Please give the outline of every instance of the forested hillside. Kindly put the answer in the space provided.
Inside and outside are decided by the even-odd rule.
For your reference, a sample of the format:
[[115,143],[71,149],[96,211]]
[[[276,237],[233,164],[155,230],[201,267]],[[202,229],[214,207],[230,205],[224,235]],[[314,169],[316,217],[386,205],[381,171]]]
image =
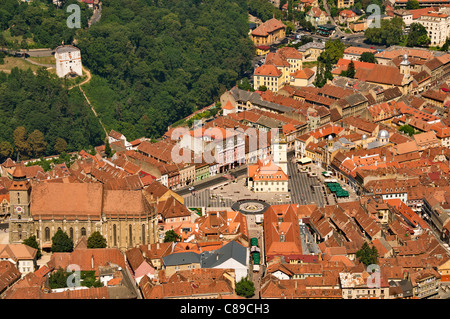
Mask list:
[[6,45],[10,48],[14,49],[41,48],[43,47],[54,48],[63,42],[67,43],[71,43],[75,37],[77,29],[67,28],[67,19],[70,14],[66,9],[71,4],[79,4],[81,11],[81,25],[83,28],[87,27],[89,18],[92,16],[92,11],[84,3],[80,3],[75,0],[65,0],[64,4],[61,8],[57,8],[52,2],[52,0],[35,0],[28,3],[16,0],[0,0],[0,45]]
[[63,85],[63,81],[43,69],[38,70],[35,75],[31,70],[21,70],[14,68],[10,74],[0,72],[0,161],[20,153],[21,159],[36,158],[46,155],[58,154],[64,151],[77,151],[83,148],[99,145],[103,143],[104,134],[100,125],[87,104],[79,89],[68,91]]
[[166,130],[168,125],[190,114],[193,110],[207,106],[219,97],[220,93],[232,87],[251,65],[250,61],[254,54],[253,46],[248,37],[248,21],[247,4],[245,0],[103,0],[103,8],[101,21],[78,36],[78,44],[82,51],[83,62],[95,76],[85,89],[107,128],[113,128],[120,131],[131,139],[143,136],[158,137]]

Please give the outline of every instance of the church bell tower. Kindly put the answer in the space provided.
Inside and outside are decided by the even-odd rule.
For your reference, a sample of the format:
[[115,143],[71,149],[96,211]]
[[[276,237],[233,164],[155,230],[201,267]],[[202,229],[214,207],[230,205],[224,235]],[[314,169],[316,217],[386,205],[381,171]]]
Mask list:
[[33,220],[30,211],[30,203],[31,187],[30,183],[27,179],[24,170],[23,164],[19,163],[16,167],[12,175],[13,179],[12,183],[9,189],[10,201],[10,210],[9,231],[10,229],[9,240],[10,243],[22,243],[23,240],[26,239],[33,234]]

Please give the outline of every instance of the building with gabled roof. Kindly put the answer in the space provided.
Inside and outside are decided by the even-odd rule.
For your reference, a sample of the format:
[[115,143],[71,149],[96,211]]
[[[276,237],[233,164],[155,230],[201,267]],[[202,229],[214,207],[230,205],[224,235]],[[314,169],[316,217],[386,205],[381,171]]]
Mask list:
[[14,199],[11,203],[12,220],[10,242],[15,243],[34,235],[42,249],[51,249],[51,239],[58,230],[66,232],[70,238],[76,242],[84,236],[89,237],[93,232],[98,231],[106,238],[109,247],[118,247],[124,249],[137,243],[146,244],[155,241],[155,233],[157,222],[155,207],[148,202],[141,190],[116,190],[106,189],[103,184],[95,182],[83,183],[64,183],[34,182],[32,187],[19,165],[13,175],[13,183],[9,190]]
[[296,213],[291,208],[284,212],[282,211],[276,211],[271,207],[269,207],[264,214],[264,255],[266,259],[266,262],[270,262],[274,258],[278,256],[283,257],[286,262],[300,260],[303,254],[300,236],[300,230],[298,226],[298,218]]
[[4,260],[0,260],[0,296],[7,289],[11,286],[18,280],[21,278],[21,274],[17,268],[12,262]]
[[282,40],[285,38],[286,32],[285,33],[286,26],[280,21],[274,18],[273,18],[265,22],[260,25],[251,32],[251,38],[255,46],[270,45],[274,43]]
[[144,299],[212,299],[235,298],[234,287],[234,275],[231,269],[218,271],[211,269],[196,269],[194,270],[182,270],[170,276],[167,282],[161,284],[155,285],[148,277],[144,277],[140,282],[139,287],[142,293]]
[[14,264],[21,274],[25,275],[31,272],[34,272],[37,267],[37,258],[36,260],[37,253],[37,249],[31,247],[23,244],[0,244],[0,260],[9,261]]
[[254,85],[254,89],[258,91],[261,86],[265,86],[270,91],[276,92],[283,86],[284,82],[283,72],[276,66],[272,64],[265,64],[257,68],[256,67],[253,77]]
[[247,178],[248,188],[255,192],[288,192],[288,177],[281,167],[277,165],[271,160],[267,160],[263,161],[259,159],[255,165],[248,165],[248,174]]

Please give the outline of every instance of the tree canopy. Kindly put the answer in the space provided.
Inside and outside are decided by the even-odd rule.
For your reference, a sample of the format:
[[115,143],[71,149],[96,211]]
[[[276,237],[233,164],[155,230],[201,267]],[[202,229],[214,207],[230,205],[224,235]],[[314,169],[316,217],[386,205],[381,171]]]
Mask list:
[[33,235],[23,241],[23,245],[24,244],[33,248],[37,249],[37,253],[36,258],[39,259],[41,258],[42,254],[40,247],[38,243],[35,235]]
[[420,8],[420,4],[418,0],[408,0],[406,6],[406,8],[407,10],[418,9]]
[[63,151],[71,152],[102,144],[104,133],[98,121],[78,88],[68,91],[65,87],[63,80],[43,69],[38,69],[35,75],[31,70],[21,70],[13,67],[10,74],[0,72],[0,160],[19,154],[21,159],[35,158],[57,154]]
[[409,135],[410,136],[414,135],[416,133],[415,129],[411,125],[407,124],[400,126],[398,130],[404,133]]
[[374,54],[375,53],[367,52],[363,52],[361,55],[359,60],[362,62],[375,63],[377,63],[376,58]]
[[59,229],[52,238],[52,242],[51,251],[54,252],[69,252],[73,251],[73,240],[64,232],[60,229]]
[[164,242],[176,242],[180,240],[180,236],[173,230],[169,230],[165,233]]
[[235,290],[238,295],[244,297],[249,298],[253,296],[255,291],[254,283],[251,281],[246,277],[247,278],[243,278],[239,281],[236,284]]
[[416,46],[423,47],[428,46],[431,42],[430,38],[428,37],[428,33],[426,29],[422,24],[418,23],[412,23],[410,26],[410,31],[407,38],[407,43],[405,44],[409,47],[418,47]]
[[87,241],[87,248],[105,248],[107,247],[107,243],[105,238],[103,237],[99,231],[94,231],[89,237]]
[[404,23],[400,17],[395,17],[389,20],[383,19],[380,22],[380,28],[373,27],[371,28],[367,28],[364,33],[367,42],[373,44],[378,44],[385,45],[389,46],[399,44],[402,38]]
[[359,261],[363,263],[366,267],[372,264],[377,264],[378,262],[378,252],[375,246],[371,247],[369,245],[367,242],[363,242],[365,243],[362,245],[361,249],[356,252],[356,256]]
[[29,39],[33,41],[30,47],[26,44],[18,43],[11,40],[7,42],[8,46],[15,48],[20,48],[47,47],[54,48],[62,43],[70,43],[74,40],[77,29],[67,27],[67,18],[71,15],[67,10],[67,6],[74,4],[80,5],[81,13],[81,28],[87,27],[89,18],[92,16],[92,12],[87,5],[76,0],[65,0],[63,5],[60,9],[49,1],[43,0],[35,0],[28,2],[13,0],[2,0],[0,3],[0,31],[8,30],[13,37],[22,37],[25,41]]
[[251,60],[255,53],[254,46],[248,36],[248,21],[247,4],[245,0],[214,0],[208,1],[182,0],[159,1],[155,0],[104,0],[101,20],[84,32],[80,32],[78,39],[84,63],[94,75],[93,80],[84,88],[107,128],[118,130],[130,139],[138,138],[143,136],[158,137],[167,130],[167,126],[187,116],[195,110],[212,104],[225,91],[233,87],[244,74],[251,69]]

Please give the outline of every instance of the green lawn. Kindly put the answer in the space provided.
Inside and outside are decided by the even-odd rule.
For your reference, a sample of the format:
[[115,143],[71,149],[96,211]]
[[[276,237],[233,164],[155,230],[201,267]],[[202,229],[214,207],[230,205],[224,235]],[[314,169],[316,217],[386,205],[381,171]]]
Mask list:
[[0,71],[4,71],[8,72],[15,67],[17,67],[20,69],[29,69],[29,68],[34,71],[37,71],[40,67],[36,65],[34,65],[28,62],[22,58],[10,57],[5,57],[4,59],[5,63],[4,64],[0,64]]
[[303,68],[311,68],[317,65],[318,63],[318,61],[309,61],[307,62],[303,62]]
[[55,65],[56,63],[55,57],[53,56],[47,56],[45,57],[30,57],[27,59],[34,61],[38,63],[45,64],[51,64]]

